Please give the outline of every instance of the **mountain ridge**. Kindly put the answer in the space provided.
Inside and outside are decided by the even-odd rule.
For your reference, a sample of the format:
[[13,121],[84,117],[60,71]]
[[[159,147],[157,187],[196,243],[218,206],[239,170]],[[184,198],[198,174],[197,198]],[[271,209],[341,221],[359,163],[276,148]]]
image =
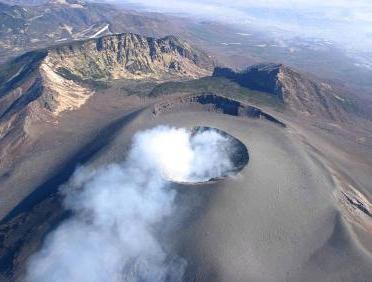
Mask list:
[[95,88],[86,82],[91,81],[107,81],[117,79],[132,79],[171,80],[195,78],[210,75],[214,64],[205,53],[193,49],[189,44],[173,36],[157,39],[130,33],[119,34],[65,44],[27,53],[3,65],[0,71],[0,81],[2,93],[0,97],[0,143],[2,148],[1,157],[15,150],[18,146],[14,141],[23,142],[27,139],[29,126],[35,121],[40,120],[52,123],[58,115],[65,111],[76,110],[86,103],[89,98],[95,93]]
[[105,35],[121,33],[134,33],[154,37],[162,37],[168,34],[176,34],[177,27],[174,27],[170,21],[162,19],[154,15],[146,14],[140,14],[136,12],[123,9],[119,9],[113,5],[106,3],[87,2],[75,0],[58,0],[50,2],[43,1],[36,5],[24,6],[22,1],[19,5],[11,5],[0,1],[0,62],[4,62],[7,58],[16,56],[26,51],[36,50],[42,48],[46,48],[52,44],[56,44],[101,37]]
[[306,116],[320,116],[332,121],[346,121],[346,116],[345,107],[348,102],[345,98],[341,96],[340,91],[331,85],[313,77],[310,77],[290,67],[283,64],[271,63],[262,63],[253,65],[242,71],[235,71],[229,68],[220,67],[214,68],[213,77],[224,77],[234,81],[243,86],[251,89],[268,93],[276,97],[291,110]]

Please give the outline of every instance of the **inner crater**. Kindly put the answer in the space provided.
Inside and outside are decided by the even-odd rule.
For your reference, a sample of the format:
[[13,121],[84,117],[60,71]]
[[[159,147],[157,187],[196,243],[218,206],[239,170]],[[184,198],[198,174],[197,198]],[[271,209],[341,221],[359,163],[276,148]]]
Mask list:
[[[241,141],[227,133],[219,129],[208,127],[203,127],[199,126],[186,130],[188,138],[188,144],[190,155],[187,170],[183,174],[174,173],[173,169],[168,167],[167,169],[163,170],[163,174],[166,179],[173,182],[189,184],[199,184],[212,182],[224,179],[224,178],[233,176],[240,172],[249,162],[249,155],[247,147]],[[184,158],[181,153],[174,152],[182,159]]]

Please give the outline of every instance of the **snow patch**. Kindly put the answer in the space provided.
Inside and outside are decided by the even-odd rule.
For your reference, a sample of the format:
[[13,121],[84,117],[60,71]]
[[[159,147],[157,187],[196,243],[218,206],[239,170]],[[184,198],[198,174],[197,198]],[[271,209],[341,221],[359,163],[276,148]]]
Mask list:
[[96,32],[95,34],[90,37],[92,38],[96,37],[101,34],[107,30],[108,30],[109,26],[109,24],[106,24],[105,27],[104,27]]
[[241,45],[241,43],[237,42],[233,42],[229,43],[225,42],[222,42],[221,45],[229,46],[230,45]]

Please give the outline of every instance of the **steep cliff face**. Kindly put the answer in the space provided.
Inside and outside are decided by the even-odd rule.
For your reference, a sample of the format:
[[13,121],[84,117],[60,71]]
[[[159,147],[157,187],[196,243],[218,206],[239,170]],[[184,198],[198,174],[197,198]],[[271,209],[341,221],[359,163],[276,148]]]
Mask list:
[[[24,142],[30,134],[28,129],[34,120],[53,121],[60,114],[65,111],[79,109],[96,91],[87,86],[87,81],[104,81],[123,78],[128,79],[152,79],[167,80],[195,78],[211,74],[212,64],[204,53],[194,50],[186,43],[172,36],[160,39],[144,37],[134,34],[119,34],[74,43],[44,50],[31,52],[19,57],[0,68],[0,158],[5,154],[10,155],[19,142]],[[17,139],[17,144],[13,141]]]
[[241,85],[252,89],[269,93],[275,96],[279,99],[290,109],[294,111],[299,112],[307,116],[318,116],[333,120],[345,120],[345,107],[347,102],[340,96],[339,92],[330,85],[314,78],[310,78],[282,64],[260,64],[252,66],[241,72],[236,72],[230,69],[224,68],[216,68],[213,75],[219,77],[225,77],[235,81]]
[[65,76],[70,76],[83,80],[90,79],[101,80],[125,78],[135,79],[150,78],[163,78],[168,75],[179,77],[184,77],[195,78],[208,75],[210,72],[211,63],[205,54],[195,51],[185,42],[183,42],[176,37],[170,36],[160,39],[149,38],[134,34],[119,34],[62,46],[50,51],[45,63],[50,67]]

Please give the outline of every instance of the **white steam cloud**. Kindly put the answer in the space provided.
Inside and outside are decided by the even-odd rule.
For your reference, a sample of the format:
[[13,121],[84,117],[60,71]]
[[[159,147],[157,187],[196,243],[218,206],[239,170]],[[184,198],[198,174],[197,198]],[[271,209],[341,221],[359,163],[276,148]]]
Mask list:
[[185,129],[180,129],[161,127],[156,129],[156,135],[154,138],[154,131],[147,131],[135,137],[135,144],[133,151],[136,155],[140,155],[146,158],[146,163],[150,163],[155,162],[155,166],[159,169],[162,176],[166,179],[181,182],[200,182],[209,180],[224,175],[233,169],[233,165],[229,157],[229,152],[231,144],[230,139],[213,130],[200,131],[195,134],[191,134],[191,132]]
[[90,282],[113,281],[181,281],[187,264],[185,260],[172,252],[167,244],[167,239],[157,233],[172,219],[175,208],[176,191],[169,186],[167,179],[179,181],[203,181],[226,174],[233,168],[228,154],[229,139],[212,130],[193,133],[184,129],[179,129],[162,126],[135,134],[132,147],[125,162],[106,166],[95,170],[83,168],[78,169],[68,184],[63,187],[65,207],[73,212],[73,216],[64,222],[48,235],[41,250],[32,256],[28,263],[26,281],[49,282],[69,281]]

